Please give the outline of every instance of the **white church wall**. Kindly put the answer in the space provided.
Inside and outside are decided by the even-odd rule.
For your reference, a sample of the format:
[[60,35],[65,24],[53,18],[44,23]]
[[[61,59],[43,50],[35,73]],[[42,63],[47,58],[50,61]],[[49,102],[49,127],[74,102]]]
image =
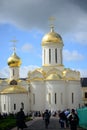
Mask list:
[[[53,81],[47,81],[46,84],[46,108],[51,110],[52,111],[58,110],[65,109],[66,105],[66,97],[65,90],[66,92],[65,87],[65,81],[63,81],[59,80],[61,81],[56,80],[58,81],[55,80]],[[51,95],[51,104],[49,101],[49,92]],[[56,94],[56,104],[55,101],[55,92]]]
[[[58,43],[56,46],[54,43],[49,45],[43,46],[42,53],[42,65],[46,64],[47,65],[51,65],[62,64],[62,60],[61,62],[62,58],[61,60],[62,56],[62,52],[61,54],[62,47],[60,44],[58,47]],[[51,49],[51,64],[49,64],[49,49]],[[55,61],[55,49],[57,49],[57,64]]]
[[[18,79],[19,77],[19,67],[13,67],[15,68],[11,67],[10,68],[10,77],[11,81],[13,79]],[[13,71],[14,69],[14,73],[13,75]]]
[[67,91],[67,95],[68,99],[67,97],[68,101],[68,106],[70,109],[74,108],[78,108],[82,106],[82,92],[81,85],[79,80],[74,80],[76,81],[66,81],[68,82]]
[[[12,113],[16,113],[20,110],[21,106],[21,103],[24,103],[24,110],[25,114],[27,114],[29,110],[28,111],[29,106],[28,99],[28,95],[27,94],[23,94],[19,93],[21,94],[13,94],[1,95],[1,113],[9,113],[7,114]],[[14,109],[14,104],[16,104],[16,109]]]
[[32,85],[31,90],[31,110],[34,111],[44,111],[45,106],[44,108],[45,104],[45,85],[44,81],[35,81],[31,82],[31,87]]

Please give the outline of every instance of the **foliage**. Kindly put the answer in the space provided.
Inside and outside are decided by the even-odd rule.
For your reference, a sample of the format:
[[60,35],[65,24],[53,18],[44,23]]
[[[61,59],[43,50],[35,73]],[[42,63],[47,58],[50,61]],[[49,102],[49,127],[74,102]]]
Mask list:
[[[0,130],[9,130],[16,126],[16,120],[15,116],[8,116],[5,118],[0,119]],[[31,118],[29,117],[27,117],[26,120],[27,121],[31,120]]]

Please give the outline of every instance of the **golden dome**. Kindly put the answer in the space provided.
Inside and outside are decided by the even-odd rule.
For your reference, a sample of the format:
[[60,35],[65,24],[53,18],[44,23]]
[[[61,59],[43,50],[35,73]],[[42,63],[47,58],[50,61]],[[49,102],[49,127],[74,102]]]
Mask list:
[[15,52],[14,52],[11,57],[8,58],[8,65],[11,67],[19,67],[21,64],[21,59],[17,56]]
[[45,35],[42,39],[42,46],[50,44],[50,43],[55,44],[62,44],[63,45],[62,37],[57,33],[55,32],[54,31],[53,27],[52,27],[50,32]]
[[12,85],[4,89],[0,92],[2,94],[13,94],[16,93],[14,94],[21,93],[27,93],[28,91],[23,87],[15,85]]

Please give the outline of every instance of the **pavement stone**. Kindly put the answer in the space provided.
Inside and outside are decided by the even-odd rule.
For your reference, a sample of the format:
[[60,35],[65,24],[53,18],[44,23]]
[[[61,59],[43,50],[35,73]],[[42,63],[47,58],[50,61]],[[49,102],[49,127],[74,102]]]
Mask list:
[[[35,119],[26,123],[28,127],[28,128],[23,129],[25,130],[70,130],[70,128],[60,128],[60,125],[58,121],[58,117],[53,117],[50,119],[50,123],[49,124],[48,129],[45,128],[45,123],[43,119],[41,118],[43,117],[38,117],[40,118],[35,118]],[[16,127],[11,130],[17,130],[17,127]],[[80,128],[78,128],[78,130],[83,130]]]

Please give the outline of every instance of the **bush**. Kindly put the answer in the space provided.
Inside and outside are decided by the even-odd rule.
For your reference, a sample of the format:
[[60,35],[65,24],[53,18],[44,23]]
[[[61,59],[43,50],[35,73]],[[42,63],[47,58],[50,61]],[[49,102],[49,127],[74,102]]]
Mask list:
[[[9,130],[16,126],[16,118],[13,116],[8,116],[5,118],[0,119],[0,130]],[[30,117],[28,117],[27,116],[26,121],[29,121],[33,119]]]

